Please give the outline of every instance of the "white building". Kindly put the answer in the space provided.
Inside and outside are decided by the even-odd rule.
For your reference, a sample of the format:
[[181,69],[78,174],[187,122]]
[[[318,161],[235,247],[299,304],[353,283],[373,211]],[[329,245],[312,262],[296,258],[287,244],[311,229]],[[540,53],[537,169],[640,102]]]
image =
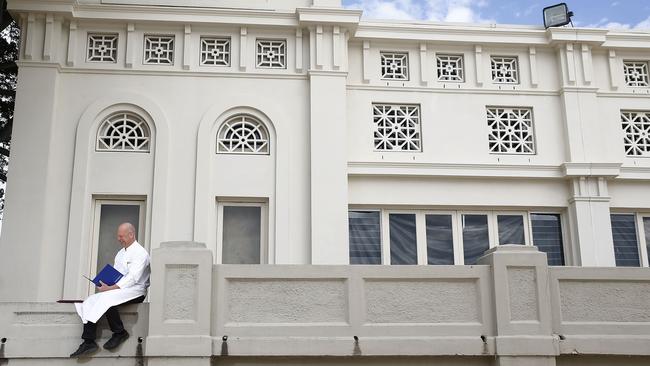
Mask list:
[[[54,305],[39,313],[32,304],[86,296],[93,291],[81,274],[92,275],[115,255],[114,231],[119,222],[131,221],[138,226],[139,241],[152,251],[168,241],[204,242],[218,264],[331,265],[364,264],[421,265],[396,268],[376,267],[376,272],[425,278],[471,272],[484,279],[483,266],[470,267],[487,249],[504,244],[535,246],[547,254],[548,264],[590,267],[647,267],[650,236],[650,32],[573,28],[362,21],[360,11],[341,8],[340,0],[8,0],[8,8],[23,29],[20,68],[5,216],[0,244],[0,300],[16,303],[13,314],[24,314],[23,305],[40,314],[64,311]],[[624,322],[605,334],[629,337],[633,343],[608,343],[634,357],[625,362],[647,362],[650,355],[650,311],[646,301],[650,288],[648,268],[587,270],[591,279],[622,281],[612,301],[629,300],[628,312],[615,319],[591,319],[585,323]],[[290,267],[216,267],[215,284],[229,271],[256,278],[296,275]],[[544,354],[543,361],[561,364],[614,362],[612,349],[592,347],[596,359],[567,360],[559,357],[578,343],[563,347],[555,337],[558,353]],[[290,356],[344,356],[333,343],[319,346],[320,353],[279,353]],[[476,357],[466,364],[488,362],[479,355],[502,356],[493,349],[473,352],[473,344],[456,352]],[[326,268],[299,266],[308,278],[327,276]],[[402,353],[393,350],[386,355],[450,356],[446,353]],[[332,267],[333,275],[347,278],[353,267]],[[220,322],[206,334],[221,345]],[[499,323],[499,313],[484,316],[497,319],[475,331],[479,334]],[[549,315],[545,337],[558,332]],[[418,335],[397,327],[386,334]],[[242,351],[241,355],[260,356],[265,352]],[[328,332],[312,324],[315,335]],[[598,309],[619,309],[611,302]],[[440,335],[459,333],[452,326]],[[488,347],[499,342],[488,334]],[[58,357],[55,349],[42,358]],[[560,314],[557,309],[550,305],[549,314]],[[563,275],[551,275],[552,285]],[[70,335],[78,324],[70,320]]]

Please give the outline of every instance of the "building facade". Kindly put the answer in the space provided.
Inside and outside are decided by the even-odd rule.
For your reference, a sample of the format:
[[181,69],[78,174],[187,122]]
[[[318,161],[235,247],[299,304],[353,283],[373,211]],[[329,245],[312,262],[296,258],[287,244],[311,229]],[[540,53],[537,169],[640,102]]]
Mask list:
[[[86,296],[93,291],[81,274],[94,275],[115,253],[114,231],[118,223],[128,220],[137,225],[139,242],[152,251],[169,241],[203,242],[216,264],[302,265],[309,278],[309,265],[377,265],[377,271],[402,271],[416,275],[471,270],[485,252],[505,244],[520,244],[545,253],[548,266],[648,267],[650,231],[650,33],[599,29],[365,21],[360,11],[342,8],[339,0],[9,0],[7,6],[22,29],[16,111],[1,245],[0,299],[17,303],[43,303]],[[602,269],[616,278],[622,276],[647,292],[647,268],[635,271]],[[648,338],[648,309],[640,309],[634,334]],[[649,356],[632,348],[627,355]]]

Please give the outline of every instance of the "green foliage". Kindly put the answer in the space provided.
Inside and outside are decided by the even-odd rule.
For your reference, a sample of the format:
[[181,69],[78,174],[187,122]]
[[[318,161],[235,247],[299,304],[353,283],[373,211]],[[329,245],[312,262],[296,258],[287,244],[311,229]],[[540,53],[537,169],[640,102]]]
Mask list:
[[[13,20],[0,34],[0,185],[3,187],[7,179],[11,141],[16,91],[17,76],[18,70],[15,62],[18,58],[19,50],[20,31],[16,23]],[[0,190],[0,216],[4,206],[4,187]]]

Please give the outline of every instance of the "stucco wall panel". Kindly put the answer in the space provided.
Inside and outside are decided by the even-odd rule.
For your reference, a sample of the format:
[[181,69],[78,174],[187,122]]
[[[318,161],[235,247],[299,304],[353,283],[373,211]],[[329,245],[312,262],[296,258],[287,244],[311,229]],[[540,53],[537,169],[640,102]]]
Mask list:
[[599,281],[577,280],[561,280],[560,285],[561,311],[562,320],[568,322],[643,322],[650,323],[650,281]]
[[367,281],[365,285],[366,311],[366,322],[371,323],[409,323],[420,324],[443,323],[481,323],[479,294],[477,281],[472,279],[464,280],[421,280],[383,281],[377,280]]
[[507,271],[508,273],[508,286],[510,297],[510,316],[512,321],[539,321],[537,288],[535,268],[509,267]]
[[294,324],[321,323],[347,323],[347,293],[344,280],[315,280],[228,280],[228,323],[290,323]]

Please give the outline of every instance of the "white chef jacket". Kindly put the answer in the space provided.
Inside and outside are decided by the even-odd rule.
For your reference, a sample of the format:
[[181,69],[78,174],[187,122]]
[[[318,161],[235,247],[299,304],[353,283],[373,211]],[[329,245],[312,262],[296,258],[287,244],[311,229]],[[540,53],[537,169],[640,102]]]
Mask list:
[[150,268],[150,258],[148,253],[136,240],[127,249],[123,248],[116,255],[114,264],[114,268],[124,275],[117,283],[118,289],[97,293],[88,297],[84,302],[75,304],[76,309],[84,324],[89,321],[95,324],[110,307],[122,304],[136,298],[146,295],[149,286]]

